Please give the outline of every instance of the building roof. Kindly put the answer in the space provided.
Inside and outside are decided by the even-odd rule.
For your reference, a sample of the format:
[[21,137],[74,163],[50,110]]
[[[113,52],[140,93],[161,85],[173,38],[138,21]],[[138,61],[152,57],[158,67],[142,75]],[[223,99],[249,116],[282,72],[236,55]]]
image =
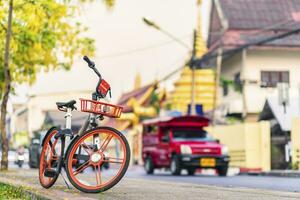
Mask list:
[[[271,25],[275,25],[279,23],[283,23],[289,20],[294,21],[294,15],[300,12],[300,4],[299,0],[289,0],[287,1],[279,0],[221,0],[220,1],[224,14],[228,20],[230,29],[248,30],[251,29],[261,29],[267,27]],[[292,30],[294,27],[290,25],[284,25],[279,28],[274,28],[274,30],[281,30],[285,29]]]
[[[156,83],[152,83],[142,87],[123,94],[120,98],[117,104],[118,105],[123,106],[123,108],[122,112],[125,113],[133,112],[133,108],[132,106],[128,106],[127,103],[133,98],[138,101],[142,100],[145,96],[145,95],[152,87],[155,88],[157,84]],[[131,126],[131,122],[127,120],[119,120],[114,118],[110,118],[104,123],[106,127],[107,126],[111,126],[116,128],[121,131],[122,131]],[[148,102],[149,99],[145,99],[147,100],[143,102],[141,102],[143,106],[144,104]]]
[[[223,39],[223,43],[226,48],[233,48],[237,46],[245,44],[261,39],[268,38],[272,36],[299,28],[300,14],[300,4],[299,0],[290,0],[286,1],[280,0],[219,0],[221,9],[228,23],[228,29],[225,33]],[[210,30],[208,45],[211,48],[215,48],[220,38],[221,22],[218,12],[215,5],[213,5],[211,13]],[[296,34],[267,43],[263,46],[276,47],[281,47],[300,48],[300,34]],[[262,30],[268,28],[268,31]]]
[[128,107],[127,103],[131,98],[135,98],[138,102],[141,99],[150,88],[156,85],[157,84],[150,84],[145,86],[144,86],[138,89],[131,91],[127,93],[124,93],[120,98],[117,104],[124,107],[123,112],[131,112],[132,110],[132,108],[130,107]]
[[283,105],[279,105],[279,98],[275,96],[273,96],[267,98],[264,108],[261,114],[260,115],[260,120],[269,120],[273,118],[274,117],[280,126],[282,131],[291,131],[293,118],[299,117],[300,115],[300,109],[299,98],[297,97],[292,97],[289,99],[289,103],[286,107],[285,111]]

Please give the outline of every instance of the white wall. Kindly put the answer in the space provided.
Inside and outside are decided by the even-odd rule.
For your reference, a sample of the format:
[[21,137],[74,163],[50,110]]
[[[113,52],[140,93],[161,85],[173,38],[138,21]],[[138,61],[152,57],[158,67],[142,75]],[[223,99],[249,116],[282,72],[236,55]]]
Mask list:
[[[222,77],[229,80],[234,80],[234,76],[238,73],[241,72],[242,63],[241,62],[241,53],[239,53],[223,61],[221,71],[221,77]],[[227,108],[229,113],[237,113],[241,112],[243,108],[242,95],[238,92],[237,92],[233,89],[235,88],[229,87],[229,92],[227,96],[223,96],[221,100],[220,101],[222,105],[226,105]]]
[[265,100],[267,96],[273,95],[277,88],[261,88],[260,85],[261,76],[260,71],[289,71],[290,85],[291,88],[298,88],[300,81],[300,56],[299,51],[281,50],[251,50],[247,52],[247,57],[245,67],[245,78],[248,82],[251,81],[258,83],[248,83],[245,89],[246,95],[248,112],[255,113],[259,112],[262,110]]
[[[262,109],[265,102],[267,96],[273,95],[277,92],[277,88],[261,88],[260,85],[261,75],[261,71],[289,71],[290,79],[290,87],[295,88],[299,87],[300,79],[300,56],[299,51],[289,50],[262,50],[254,49],[252,50],[247,50],[246,57],[245,67],[244,72],[244,78],[246,82],[245,91],[247,107],[248,113],[259,113]],[[222,75],[225,77],[233,80],[235,74],[241,70],[242,65],[241,58],[240,54],[237,54],[223,63],[222,70]],[[242,99],[241,94],[235,92],[231,90],[230,94],[222,99],[223,103],[230,105],[229,108],[232,112],[236,112],[242,109]]]

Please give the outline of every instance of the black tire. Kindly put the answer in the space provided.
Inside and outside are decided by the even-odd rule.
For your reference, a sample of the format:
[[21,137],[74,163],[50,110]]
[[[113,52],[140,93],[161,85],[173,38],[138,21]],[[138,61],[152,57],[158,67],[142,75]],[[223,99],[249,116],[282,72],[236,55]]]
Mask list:
[[173,155],[171,160],[171,164],[170,168],[172,175],[180,175],[181,173],[181,165],[180,160],[178,155]]
[[[128,168],[130,160],[130,148],[127,140],[123,134],[119,131],[111,127],[97,127],[97,128],[89,130],[85,132],[81,135],[73,140],[67,150],[66,155],[66,167],[65,165],[66,173],[67,175],[69,180],[74,187],[83,192],[90,193],[98,193],[103,192],[111,188],[115,185],[122,179],[126,172]],[[68,169],[69,164],[70,153],[74,147],[77,141],[87,134],[88,134],[93,131],[98,130],[105,130],[105,129],[113,132],[117,134],[121,138],[125,145],[126,151],[126,159],[124,167],[121,172],[120,175],[109,184],[99,189],[90,189],[88,190],[84,188],[79,185],[73,180],[69,170]]]
[[[41,157],[42,156],[38,156],[38,163],[39,175],[39,179],[41,186],[47,189],[53,186],[57,179],[61,170],[62,166],[62,162],[59,162],[57,166],[56,167],[57,174],[54,176],[50,184],[46,185],[43,184],[41,180],[40,164],[41,160],[40,161]],[[46,142],[48,137],[51,137],[51,133],[54,131],[57,131],[58,134],[59,130],[59,129],[55,127],[53,127],[49,129],[44,138],[42,144],[42,148],[44,147],[45,143]],[[64,152],[64,140],[60,139],[60,141],[62,145],[61,151],[59,157],[60,157],[60,159]],[[54,138],[54,135],[53,136]]]
[[218,175],[223,177],[227,176],[228,166],[221,166],[223,167],[219,167],[216,169],[218,173]]
[[188,175],[192,176],[196,174],[195,173],[196,169],[192,168],[188,168],[190,169],[187,169],[188,173]]
[[147,174],[153,174],[154,172],[154,164],[152,158],[149,156],[147,156],[145,160],[144,168]]

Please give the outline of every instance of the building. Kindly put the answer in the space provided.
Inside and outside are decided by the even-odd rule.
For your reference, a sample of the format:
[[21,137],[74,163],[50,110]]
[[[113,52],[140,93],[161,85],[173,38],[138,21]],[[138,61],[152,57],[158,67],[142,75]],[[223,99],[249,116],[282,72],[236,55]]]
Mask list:
[[[230,82],[235,85],[236,91],[232,88],[224,88],[223,92],[222,105],[226,107],[228,114],[235,114],[242,115],[249,121],[256,121],[268,95],[274,93],[278,82],[287,82],[293,89],[299,86],[300,67],[300,59],[299,55],[300,47],[300,34],[294,34],[289,36],[266,43],[259,46],[251,46],[250,48],[224,55],[222,60],[221,71],[221,76],[224,82]],[[223,48],[223,52],[238,48],[242,45],[251,43],[261,39],[267,38],[299,28],[300,10],[300,6],[299,1],[295,0],[286,1],[270,0],[257,1],[249,0],[237,0],[233,1],[227,0],[218,0],[213,3],[211,10],[211,14],[208,43],[210,53],[216,52],[221,43]],[[223,86],[228,86],[228,84],[223,84]],[[224,30],[223,36],[221,31]]]
[[[300,28],[300,3],[296,0],[285,1],[271,0],[263,0],[259,1],[247,0],[215,0],[212,5],[210,23],[208,43],[209,53],[215,54],[221,45],[224,53],[222,57],[221,68],[221,80],[223,91],[220,108],[226,111],[225,116],[232,116],[250,122],[255,122],[259,120],[270,120],[271,124],[271,146],[272,168],[287,168],[289,165],[289,154],[290,128],[283,127],[282,120],[277,116],[282,115],[282,105],[278,104],[277,83],[287,83],[291,89],[298,90],[300,73],[300,34],[298,33],[258,45],[252,45],[248,48],[236,51],[239,47],[295,30]],[[279,109],[281,114],[277,115]],[[265,112],[260,115],[263,110]]]

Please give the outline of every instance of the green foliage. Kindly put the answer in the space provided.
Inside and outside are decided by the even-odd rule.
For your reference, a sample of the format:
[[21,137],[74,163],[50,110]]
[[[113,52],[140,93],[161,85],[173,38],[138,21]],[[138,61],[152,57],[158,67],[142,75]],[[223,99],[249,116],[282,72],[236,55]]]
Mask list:
[[160,107],[159,102],[160,104],[158,94],[154,91],[153,91],[150,97],[150,105],[154,106],[155,109],[158,114],[160,110]]
[[[46,70],[53,70],[61,68],[69,69],[72,64],[74,56],[78,54],[82,55],[85,54],[92,55],[95,49],[94,44],[94,40],[83,36],[83,34],[87,29],[78,22],[75,21],[79,13],[79,7],[67,1],[55,0],[14,0],[13,20],[12,29],[12,36],[10,48],[10,67],[13,83],[21,83],[25,82],[32,83],[35,81],[36,75],[41,69]],[[0,85],[3,90],[3,67],[4,63],[3,59],[5,42],[5,38],[7,22],[8,1],[0,1]]]
[[19,187],[19,188],[14,187],[6,184],[0,183],[0,199],[20,199],[25,200],[30,199],[30,197],[24,193],[23,189]]
[[221,85],[223,88],[223,89],[227,88],[225,89],[229,89],[229,87],[232,87],[236,92],[240,92],[241,94],[242,90],[242,86],[238,83],[235,82],[235,81],[228,79],[224,78],[226,77],[221,77],[220,79]]

